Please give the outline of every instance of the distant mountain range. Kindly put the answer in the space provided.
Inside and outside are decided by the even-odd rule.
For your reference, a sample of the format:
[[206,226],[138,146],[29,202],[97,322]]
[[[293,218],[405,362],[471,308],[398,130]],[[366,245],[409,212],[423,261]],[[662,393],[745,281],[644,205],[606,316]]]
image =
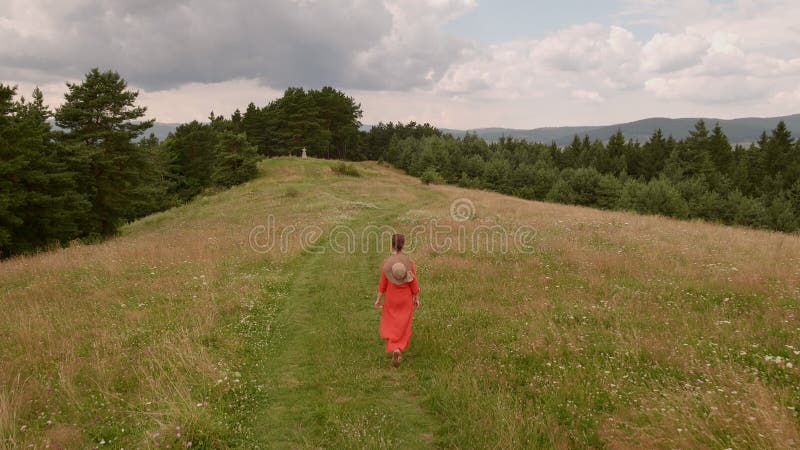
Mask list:
[[[576,134],[581,138],[585,135],[594,140],[607,141],[612,134],[621,129],[626,138],[646,142],[654,131],[660,128],[666,137],[670,135],[677,139],[686,137],[699,118],[649,118],[632,122],[603,126],[580,126],[546,127],[527,130],[506,128],[482,128],[466,130],[439,128],[444,132],[460,138],[468,132],[479,136],[490,142],[496,141],[502,136],[534,142],[550,143],[554,141],[559,145],[568,145]],[[774,129],[778,122],[783,120],[796,138],[800,136],[800,114],[767,118],[742,118],[729,120],[710,118],[703,118],[710,130],[718,121],[731,143],[748,143],[757,141],[762,132]],[[154,133],[161,141],[180,124],[156,122],[147,134]],[[369,130],[370,125],[363,125],[362,130]]]
[[146,131],[145,135],[148,136],[152,133],[161,141],[162,141],[181,124],[177,123],[165,123],[155,122],[151,128]]
[[[483,128],[466,130],[446,129],[439,129],[456,137],[462,137],[467,133],[476,134],[488,141],[495,141],[504,136],[509,138],[522,139],[532,142],[550,143],[554,141],[559,145],[568,145],[577,134],[581,139],[585,135],[593,141],[597,139],[606,141],[620,129],[626,138],[646,142],[655,130],[660,128],[665,136],[671,135],[677,139],[686,137],[700,118],[650,118],[632,122],[603,126],[581,126],[547,127],[527,130],[504,128]],[[782,119],[797,138],[800,133],[800,114],[768,118],[742,118],[729,120],[710,118],[703,118],[709,130],[718,122],[731,143],[748,143],[757,141],[763,130],[770,132]]]

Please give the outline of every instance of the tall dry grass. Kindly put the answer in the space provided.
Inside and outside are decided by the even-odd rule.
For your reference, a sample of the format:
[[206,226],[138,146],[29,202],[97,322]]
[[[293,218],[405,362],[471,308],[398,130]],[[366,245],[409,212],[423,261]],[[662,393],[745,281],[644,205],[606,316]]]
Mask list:
[[[327,163],[312,161],[297,166],[284,159],[262,164],[263,178],[208,198],[200,198],[188,205],[151,216],[123,228],[122,236],[94,245],[80,245],[31,256],[23,256],[0,262],[0,343],[0,447],[51,446],[83,448],[104,442],[115,447],[184,446],[192,441],[218,447],[231,432],[226,426],[230,388],[242,339],[233,329],[254,303],[270,301],[264,298],[265,267],[278,266],[300,253],[299,236],[290,236],[288,252],[275,247],[266,255],[251,250],[247,237],[254,226],[267,224],[267,214],[276,216],[276,227],[312,225],[329,228],[347,209],[323,194],[332,192],[331,183],[348,183],[331,174]],[[285,198],[286,185],[297,191],[296,199]]]
[[[439,254],[424,248],[415,255],[422,274],[429,279],[427,296],[450,312],[430,318],[431,343],[464,355],[465,362],[454,369],[477,373],[483,384],[454,395],[472,396],[474,405],[459,405],[490,422],[486,427],[472,422],[462,426],[478,430],[470,437],[478,442],[507,439],[512,446],[553,447],[672,448],[791,448],[800,444],[797,412],[800,353],[800,236],[780,233],[522,200],[491,193],[434,185],[450,201],[466,196],[475,204],[475,219],[465,222],[446,222],[454,227],[465,226],[468,234],[477,227],[500,224],[509,230],[522,223],[536,229],[534,252],[500,254],[485,251]],[[445,201],[440,207],[410,213],[410,217],[448,217]],[[479,411],[492,405],[495,397],[512,406],[497,408],[488,418]],[[446,329],[453,342],[443,340],[434,330]],[[459,446],[469,441],[454,440],[443,444]],[[449,393],[440,396],[454,402]]]

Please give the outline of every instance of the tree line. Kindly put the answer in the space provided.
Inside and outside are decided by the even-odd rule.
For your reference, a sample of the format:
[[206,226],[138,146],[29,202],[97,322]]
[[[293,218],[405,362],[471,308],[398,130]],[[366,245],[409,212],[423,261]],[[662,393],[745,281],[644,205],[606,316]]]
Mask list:
[[363,140],[366,154],[381,159],[429,183],[452,183],[465,187],[487,189],[523,198],[684,218],[696,218],[723,223],[790,232],[800,230],[800,140],[795,140],[782,121],[769,133],[763,132],[759,140],[747,146],[730,144],[719,124],[709,130],[701,119],[686,138],[677,140],[656,130],[646,143],[629,140],[619,131],[606,142],[575,136],[571,144],[563,147],[504,138],[492,144],[470,133],[460,140],[427,126],[392,124],[375,126]]
[[122,219],[136,217],[154,210],[152,195],[157,188],[160,173],[148,142],[137,142],[138,138],[152,125],[152,121],[138,121],[147,109],[136,105],[137,93],[127,89],[125,81],[114,72],[101,72],[95,69],[88,73],[82,83],[68,83],[64,104],[53,112],[45,105],[42,93],[37,87],[29,100],[17,96],[16,88],[0,84],[0,256],[33,251],[49,245],[60,244],[79,237],[111,236]]
[[148,109],[137,104],[138,92],[129,89],[126,82],[117,72],[92,69],[80,83],[68,83],[63,105],[51,111],[45,104],[42,92],[36,87],[29,100],[18,94],[17,88],[0,84],[0,257],[35,251],[52,246],[63,245],[73,240],[94,241],[113,235],[121,225],[134,219],[184,203],[204,191],[225,188],[242,183],[257,176],[257,161],[264,156],[298,154],[303,147],[312,156],[360,160],[359,149],[361,106],[339,91],[329,87],[318,90],[288,88],[283,96],[260,108],[251,103],[243,114],[238,109],[228,118],[210,113],[208,123],[195,121],[181,125],[161,143],[154,135],[144,136],[154,120],[142,120]]

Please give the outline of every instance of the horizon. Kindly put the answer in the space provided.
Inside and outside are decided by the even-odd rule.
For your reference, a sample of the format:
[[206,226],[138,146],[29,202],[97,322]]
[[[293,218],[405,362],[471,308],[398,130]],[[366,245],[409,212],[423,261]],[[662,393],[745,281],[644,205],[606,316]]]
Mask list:
[[[461,128],[439,127],[434,124],[429,124],[438,128],[446,130],[463,131],[468,131],[484,129],[504,129],[528,131],[537,129],[554,128],[593,127],[599,128],[651,120],[656,120],[660,119],[669,120],[723,120],[728,121],[754,119],[774,119],[787,117],[800,116],[800,112],[776,116],[748,116],[727,118],[721,117],[698,116],[692,117],[680,117],[650,116],[625,122],[619,122],[599,124],[576,124],[553,126],[540,126],[529,128],[514,128],[502,126],[482,126],[471,128]],[[187,122],[164,122],[156,120],[156,123],[163,125],[173,125],[177,126]],[[372,127],[377,125],[381,121],[373,123],[365,123],[362,121],[361,127]],[[209,120],[196,120],[201,123],[209,123]],[[426,122],[418,122],[417,123],[423,124]],[[384,123],[388,123],[388,121],[382,121]]]

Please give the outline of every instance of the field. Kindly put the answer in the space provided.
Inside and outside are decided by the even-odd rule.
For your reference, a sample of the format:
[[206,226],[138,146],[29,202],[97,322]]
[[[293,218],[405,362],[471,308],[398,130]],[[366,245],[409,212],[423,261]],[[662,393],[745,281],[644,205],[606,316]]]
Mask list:
[[[258,180],[131,223],[118,237],[98,245],[81,245],[0,263],[0,448],[564,448],[793,448],[800,444],[800,236],[535,202],[449,186],[429,186],[376,163],[354,163],[360,177],[334,172],[335,161],[282,158],[262,161]],[[379,312],[372,306],[381,258],[388,254],[387,225],[411,236],[422,292],[409,349],[399,369],[392,369],[377,333]],[[526,229],[523,245],[501,246],[503,235]],[[451,230],[446,236],[431,234],[433,230]]]

